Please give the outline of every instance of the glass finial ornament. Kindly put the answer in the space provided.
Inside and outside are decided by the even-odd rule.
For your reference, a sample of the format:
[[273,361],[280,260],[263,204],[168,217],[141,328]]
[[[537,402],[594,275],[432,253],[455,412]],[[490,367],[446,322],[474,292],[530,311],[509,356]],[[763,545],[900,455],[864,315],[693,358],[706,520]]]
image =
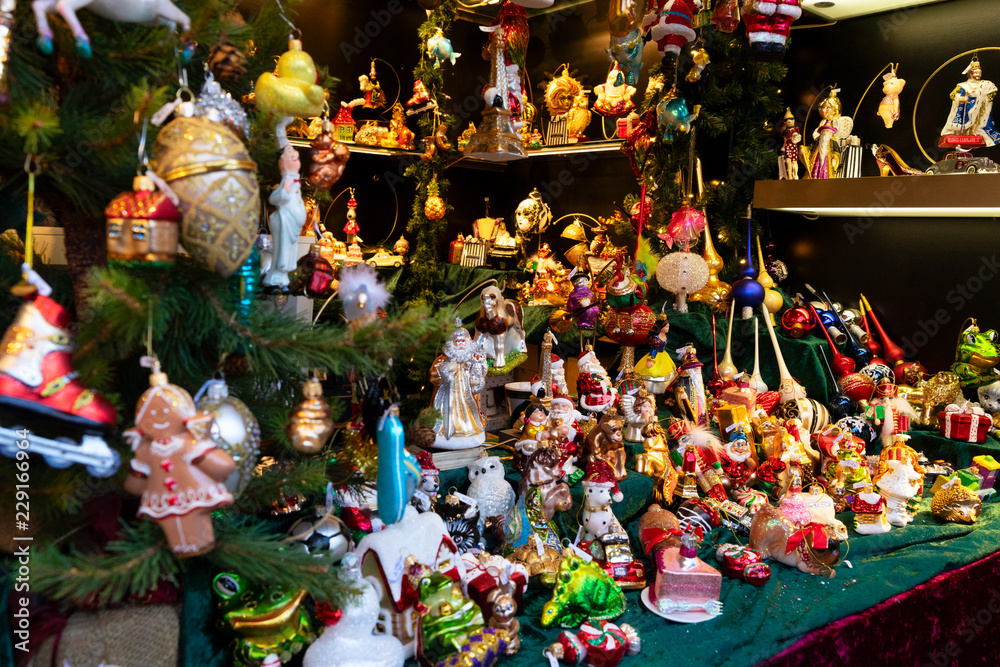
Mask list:
[[258,421],[245,403],[237,397],[230,395],[229,388],[224,378],[208,380],[195,397],[196,408],[213,416],[211,435],[216,446],[232,458],[236,468],[226,480],[225,484],[234,497],[239,497],[249,482],[261,453],[261,434]]
[[743,320],[750,319],[753,315],[753,311],[765,301],[765,288],[756,279],[757,271],[754,265],[752,251],[752,208],[748,206],[747,219],[747,252],[743,261],[744,265],[740,272],[741,278],[733,283],[731,290],[732,296],[741,311]]
[[706,285],[688,297],[692,301],[704,303],[715,311],[721,313],[726,311],[730,294],[731,286],[718,277],[724,266],[723,260],[714,247],[711,232],[706,219],[704,238],[705,243],[702,256],[708,266],[709,276]]

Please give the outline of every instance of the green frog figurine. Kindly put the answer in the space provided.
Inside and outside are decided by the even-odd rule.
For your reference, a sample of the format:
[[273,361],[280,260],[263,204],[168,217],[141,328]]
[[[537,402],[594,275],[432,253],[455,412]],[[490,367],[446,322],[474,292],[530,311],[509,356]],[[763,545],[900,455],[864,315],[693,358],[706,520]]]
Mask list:
[[1000,371],[997,367],[1000,362],[1000,349],[997,345],[998,341],[998,334],[996,330],[980,331],[975,318],[967,318],[966,323],[972,323],[963,329],[956,348],[955,362],[950,370],[958,376],[962,387],[977,387],[988,384],[1000,379]]
[[310,613],[303,602],[306,596],[305,590],[288,591],[279,586],[253,587],[239,575],[232,573],[220,573],[214,580],[213,587],[217,608],[221,615],[217,623],[224,630],[234,635],[233,648],[234,663],[239,667],[259,667],[268,654],[276,653],[284,664],[302,650],[316,638]]

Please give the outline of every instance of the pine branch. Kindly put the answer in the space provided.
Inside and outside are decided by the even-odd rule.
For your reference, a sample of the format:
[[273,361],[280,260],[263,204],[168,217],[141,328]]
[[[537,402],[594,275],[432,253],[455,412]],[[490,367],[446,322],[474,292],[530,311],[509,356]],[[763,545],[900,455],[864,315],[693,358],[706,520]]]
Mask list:
[[32,553],[32,589],[41,593],[66,606],[86,604],[101,607],[117,604],[132,596],[143,596],[163,582],[179,583],[180,568],[177,560],[170,551],[158,526],[150,522],[143,521],[134,526],[123,525],[121,539],[107,543],[104,554],[82,554],[72,549],[63,553],[56,544],[45,544]]

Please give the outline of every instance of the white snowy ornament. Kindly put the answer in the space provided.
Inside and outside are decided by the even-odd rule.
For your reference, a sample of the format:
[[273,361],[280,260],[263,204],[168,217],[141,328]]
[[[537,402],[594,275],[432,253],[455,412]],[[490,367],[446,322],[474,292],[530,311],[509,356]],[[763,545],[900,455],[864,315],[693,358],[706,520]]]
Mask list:
[[352,553],[344,556],[344,579],[349,586],[360,590],[360,594],[342,609],[342,616],[336,624],[325,629],[323,633],[305,652],[302,667],[401,667],[405,661],[403,645],[395,636],[374,633],[380,611],[379,596],[370,582],[362,577],[357,555]]
[[469,479],[471,483],[466,494],[475,500],[479,507],[479,527],[482,534],[486,518],[495,516],[506,517],[514,505],[516,498],[514,490],[510,483],[505,480],[503,464],[498,456],[491,456],[478,459],[467,466]]
[[688,312],[686,300],[688,294],[698,291],[707,284],[709,277],[709,267],[703,258],[695,253],[681,251],[668,254],[661,258],[656,269],[656,277],[662,287],[676,295],[675,308],[678,312]]

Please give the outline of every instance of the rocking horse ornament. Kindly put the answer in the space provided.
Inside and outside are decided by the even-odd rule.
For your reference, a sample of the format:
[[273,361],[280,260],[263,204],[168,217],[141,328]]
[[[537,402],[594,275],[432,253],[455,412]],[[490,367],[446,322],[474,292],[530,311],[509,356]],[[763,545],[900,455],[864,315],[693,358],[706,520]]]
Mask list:
[[47,15],[57,10],[68,24],[74,36],[78,53],[85,58],[93,57],[89,38],[76,15],[77,10],[85,8],[105,18],[117,21],[155,25],[166,25],[172,28],[178,25],[186,32],[190,29],[190,18],[169,0],[34,0],[31,5],[37,20],[38,32],[37,45],[44,54],[49,55],[53,53],[53,32],[49,24]]

